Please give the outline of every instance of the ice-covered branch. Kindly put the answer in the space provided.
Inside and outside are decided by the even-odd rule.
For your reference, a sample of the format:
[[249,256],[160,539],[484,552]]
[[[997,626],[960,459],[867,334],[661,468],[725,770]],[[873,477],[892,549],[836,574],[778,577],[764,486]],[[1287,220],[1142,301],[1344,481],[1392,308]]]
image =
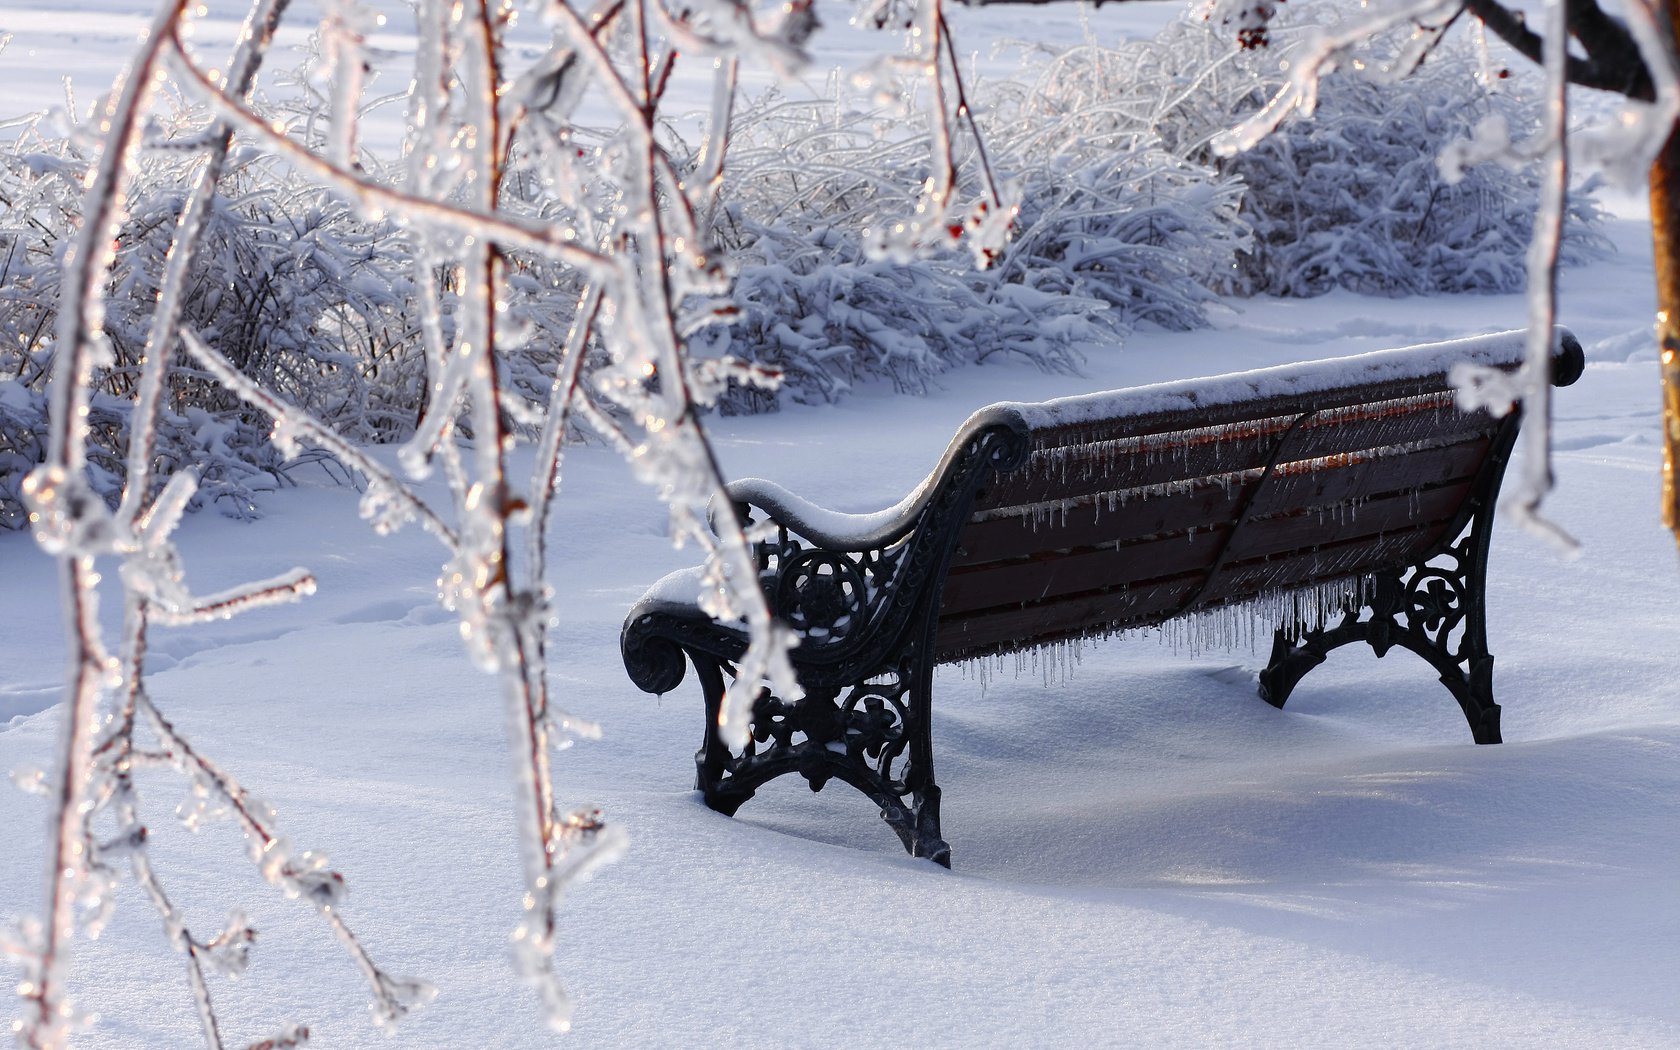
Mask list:
[[1460,0],[1413,0],[1409,3],[1391,6],[1382,11],[1318,30],[1298,47],[1291,57],[1288,80],[1252,117],[1213,139],[1211,146],[1216,155],[1227,156],[1249,149],[1272,132],[1294,112],[1309,117],[1315,108],[1320,79],[1334,68],[1347,50],[1399,25],[1409,22],[1450,16]]
[[191,746],[143,692],[138,697],[139,713],[193,785],[192,799],[182,818],[192,828],[216,806],[226,807],[246,835],[248,854],[270,884],[313,907],[323,918],[369,984],[374,996],[371,1006],[376,1021],[388,1031],[406,1013],[432,1000],[437,990],[426,981],[390,976],[372,959],[346,923],[340,907],[347,891],[343,877],[329,867],[325,857],[310,850],[295,854],[273,826],[273,810],[247,793],[233,778]]
[[293,139],[239,101],[224,94],[219,85],[194,63],[180,40],[172,38],[169,55],[173,68],[198,87],[217,113],[305,173],[344,193],[362,212],[382,219],[387,213],[400,216],[406,221],[431,223],[466,236],[479,236],[507,247],[532,250],[593,272],[609,270],[613,264],[608,257],[579,245],[577,231],[570,227],[556,227],[505,213],[460,206],[398,191],[368,175],[340,167]]
[[[1544,63],[1547,96],[1546,119],[1539,138],[1544,147],[1540,208],[1528,256],[1528,346],[1524,363],[1511,380],[1517,385],[1529,423],[1521,433],[1527,456],[1515,490],[1502,501],[1506,510],[1520,525],[1544,537],[1569,554],[1579,546],[1566,531],[1539,513],[1540,505],[1553,485],[1551,462],[1551,401],[1550,362],[1553,325],[1556,318],[1556,277],[1562,239],[1569,171],[1567,142],[1568,118],[1567,32],[1569,4],[1564,0],[1552,0],[1548,8]],[[1460,402],[1477,408],[1472,376],[1461,376]]]
[[241,374],[226,358],[187,328],[179,333],[188,352],[228,390],[275,420],[275,437],[293,456],[303,440],[320,445],[371,479],[363,511],[383,531],[391,531],[409,517],[417,519],[447,546],[454,548],[459,541],[455,531],[404,484],[402,480],[308,414],[287,405]]
[[[147,500],[163,385],[174,351],[190,273],[218,185],[224,173],[233,131],[219,124],[209,129],[206,156],[180,213],[143,352],[142,374],[137,387],[134,415],[131,421],[126,481],[117,520],[130,526]],[[258,0],[241,30],[240,44],[228,68],[226,82],[231,93],[241,98],[250,91],[260,64],[290,0]]]
[[124,214],[122,180],[141,135],[143,114],[153,91],[165,34],[184,8],[184,0],[160,6],[149,27],[147,40],[99,116],[106,144],[87,180],[81,232],[64,262],[67,273],[59,308],[47,463],[28,476],[24,491],[39,544],[59,557],[69,654],[67,711],[61,735],[47,873],[47,912],[37,943],[25,946],[24,979],[17,988],[27,1010],[17,1023],[19,1041],[34,1050],[65,1046],[78,1017],[65,992],[69,945],[77,930],[76,900],[87,888],[91,863],[81,816],[92,778],[93,748],[100,723],[99,698],[119,672],[101,642],[98,621],[95,558],[109,549],[115,540],[108,510],[85,482],[86,423],[95,369],[109,359],[104,336],[102,286]]
[[[1586,87],[1619,93],[1645,102],[1655,99],[1651,70],[1646,64],[1644,50],[1638,46],[1626,26],[1605,15],[1595,0],[1571,0],[1563,34],[1574,34],[1586,52],[1585,57],[1565,54],[1566,81]],[[1530,28],[1524,16],[1496,0],[1464,0],[1464,7],[1501,40],[1536,64],[1545,64],[1549,43]],[[1560,26],[1548,25],[1548,33],[1558,33]]]

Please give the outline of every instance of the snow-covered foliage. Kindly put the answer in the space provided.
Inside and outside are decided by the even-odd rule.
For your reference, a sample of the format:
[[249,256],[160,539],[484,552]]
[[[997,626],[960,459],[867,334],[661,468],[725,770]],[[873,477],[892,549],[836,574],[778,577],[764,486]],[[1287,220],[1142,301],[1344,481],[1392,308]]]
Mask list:
[[[893,134],[894,111],[860,105],[836,91],[829,101],[796,102],[770,92],[736,115],[731,170],[717,221],[719,236],[739,260],[733,306],[740,318],[709,335],[712,346],[784,371],[781,393],[800,401],[831,400],[859,381],[883,377],[899,389],[921,390],[930,376],[959,365],[1012,356],[1052,370],[1078,369],[1081,345],[1116,344],[1140,322],[1178,330],[1202,326],[1212,275],[1225,272],[1247,237],[1236,213],[1240,184],[1164,149],[1146,122],[1114,103],[1113,87],[1070,65],[1057,64],[1035,77],[971,88],[974,114],[989,156],[973,143],[958,151],[959,191],[983,199],[982,173],[988,167],[1006,175],[1005,198],[1017,201],[1007,248],[972,253],[961,250],[962,223],[951,224],[949,244],[904,250],[904,216],[915,210],[925,176],[918,164],[932,145],[926,136]],[[739,390],[725,406],[772,404],[776,394]],[[968,221],[987,222],[983,206]]]
[[[898,389],[919,390],[940,370],[999,356],[1015,356],[1051,369],[1078,368],[1080,345],[1116,344],[1140,322],[1175,329],[1201,326],[1211,294],[1308,296],[1340,288],[1379,296],[1507,292],[1523,287],[1540,183],[1533,163],[1444,165],[1454,149],[1494,125],[1521,134],[1539,126],[1533,76],[1484,81],[1477,55],[1466,45],[1441,46],[1410,77],[1378,81],[1355,67],[1322,78],[1315,114],[1294,118],[1244,152],[1216,157],[1210,142],[1259,108],[1280,85],[1303,32],[1298,22],[1236,51],[1220,18],[1186,17],[1153,40],[1076,47],[1024,67],[1019,78],[969,88],[988,157],[958,142],[968,192],[978,193],[982,158],[1006,178],[1018,206],[1008,247],[976,268],[958,249],[895,252],[891,227],[916,206],[928,139],[902,130],[895,110],[862,102],[831,83],[828,101],[794,101],[772,91],[736,113],[730,171],[715,224],[737,263],[733,324],[709,329],[704,344],[783,371],[780,391],[731,390],[725,409],[751,411],[785,397],[804,402],[831,400],[862,380],[883,379]],[[1568,197],[1562,255],[1564,264],[1588,261],[1605,251],[1597,203],[1585,189]],[[1224,14],[1272,26],[1276,5],[1249,5]]]
[[[1220,33],[1196,21],[1182,21],[1156,38],[1102,57],[1104,70],[1158,99],[1154,125],[1170,147],[1241,180],[1244,190],[1241,214],[1253,237],[1225,285],[1236,294],[1317,295],[1337,288],[1377,295],[1509,292],[1523,288],[1528,272],[1526,259],[1539,199],[1540,175],[1538,165],[1481,163],[1443,177],[1439,158],[1492,123],[1524,136],[1538,129],[1543,110],[1534,90],[1538,77],[1522,71],[1510,79],[1481,80],[1479,58],[1468,43],[1445,41],[1405,78],[1375,77],[1370,67],[1397,60],[1392,50],[1365,57],[1320,79],[1313,113],[1294,117],[1242,151],[1215,161],[1208,145],[1281,90],[1306,38],[1300,25],[1272,33],[1268,48],[1234,53]],[[1562,261],[1569,265],[1599,257],[1609,246],[1596,232],[1601,210],[1589,193],[1576,192],[1567,204]]]
[[[364,222],[342,201],[246,150],[228,164],[203,223],[203,240],[182,293],[182,319],[218,343],[243,373],[316,413],[355,441],[390,441],[411,432],[425,379],[400,273],[388,263],[397,233],[390,223]],[[0,305],[0,392],[0,527],[22,527],[21,478],[45,457],[45,399],[61,274],[80,213],[79,196],[99,145],[85,134],[38,117],[20,125],[0,157],[0,246],[6,261]],[[199,157],[191,143],[206,115],[176,106],[163,110],[148,130],[151,143],[130,175],[126,212],[106,279],[103,335],[111,357],[90,403],[90,484],[114,508],[126,481],[131,409],[176,227]],[[199,372],[173,368],[156,423],[151,497],[174,472],[187,471],[198,482],[191,506],[210,504],[237,518],[255,513],[257,494],[288,482],[290,473],[314,461],[346,479],[346,472],[317,453],[287,460],[268,441],[269,422]]]
[[703,346],[779,370],[784,378],[777,391],[736,387],[724,397],[726,411],[772,406],[779,395],[803,402],[833,400],[857,383],[884,379],[900,390],[919,391],[938,372],[998,356],[1017,356],[1053,370],[1076,370],[1079,359],[1075,344],[1108,331],[1092,317],[1103,305],[1088,297],[1062,297],[1003,280],[998,269],[980,269],[956,247],[888,252],[884,238],[916,205],[929,144],[924,135],[882,143],[878,127],[885,114],[847,110],[838,102],[793,102],[772,91],[735,115],[730,171],[715,222],[719,240],[730,247],[738,266],[730,308],[736,319],[702,334]]

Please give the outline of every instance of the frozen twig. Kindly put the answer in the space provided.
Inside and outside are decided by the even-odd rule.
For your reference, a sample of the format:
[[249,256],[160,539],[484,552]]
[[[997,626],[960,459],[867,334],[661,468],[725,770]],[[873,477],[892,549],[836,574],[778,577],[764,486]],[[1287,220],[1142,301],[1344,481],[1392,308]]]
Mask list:
[[65,991],[69,943],[76,934],[76,898],[87,890],[92,868],[81,815],[92,775],[92,750],[100,725],[99,696],[121,673],[99,639],[95,558],[111,549],[115,539],[108,510],[85,482],[86,420],[95,370],[110,358],[103,332],[102,284],[124,214],[121,182],[141,135],[142,117],[153,90],[165,35],[181,12],[185,0],[161,5],[150,24],[148,40],[111,95],[99,119],[106,146],[88,177],[81,232],[65,261],[67,273],[59,308],[48,459],[24,484],[38,543],[59,558],[69,655],[66,716],[61,735],[47,881],[48,908],[36,943],[25,946],[24,977],[18,988],[26,1013],[16,1022],[19,1041],[33,1050],[66,1046],[79,1018]]
[[[353,445],[341,438],[329,427],[303,412],[285,404],[244,376],[224,357],[189,329],[183,329],[180,334],[187,351],[228,390],[275,420],[276,438],[295,454],[301,440],[318,444],[370,478],[369,495],[396,505],[398,512],[419,519],[426,529],[452,549],[459,542],[455,531],[397,477]],[[375,521],[400,522],[402,517],[393,518],[381,513]]]
[[1550,0],[1547,11],[1547,38],[1544,67],[1547,93],[1546,121],[1540,134],[1545,145],[1540,206],[1529,254],[1527,354],[1519,375],[1523,388],[1524,413],[1531,418],[1521,437],[1527,454],[1516,488],[1502,503],[1517,523],[1546,539],[1568,555],[1577,552],[1579,544],[1558,525],[1540,514],[1540,505],[1553,486],[1551,458],[1551,399],[1550,364],[1556,308],[1557,269],[1568,188],[1568,5],[1567,0]]
[[1293,113],[1310,117],[1316,105],[1319,80],[1334,69],[1346,51],[1394,27],[1408,22],[1448,17],[1459,6],[1460,0],[1413,0],[1409,3],[1387,6],[1385,10],[1319,30],[1301,44],[1293,54],[1287,83],[1252,116],[1234,128],[1214,138],[1211,145],[1216,155],[1227,156],[1249,149],[1272,132]]
[[451,204],[398,191],[368,175],[337,166],[290,137],[236,99],[230,97],[194,63],[179,40],[171,37],[169,55],[172,65],[184,78],[197,85],[219,115],[249,134],[302,171],[347,195],[364,213],[382,218],[388,212],[400,213],[412,221],[424,221],[469,236],[482,237],[511,248],[525,248],[592,271],[611,269],[611,259],[579,245],[575,228],[557,227],[507,214]]

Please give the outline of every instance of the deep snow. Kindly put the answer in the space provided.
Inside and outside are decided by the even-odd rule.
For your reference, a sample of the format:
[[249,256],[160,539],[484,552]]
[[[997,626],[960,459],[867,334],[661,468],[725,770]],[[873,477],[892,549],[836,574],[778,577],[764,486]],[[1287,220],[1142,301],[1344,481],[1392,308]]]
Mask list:
[[[605,449],[570,450],[554,536],[558,623],[551,637],[556,695],[608,732],[557,757],[558,791],[601,806],[632,835],[631,853],[571,899],[559,964],[581,1002],[571,1046],[1680,1046],[1680,655],[1680,564],[1656,514],[1659,426],[1647,228],[1634,212],[1608,228],[1621,252],[1602,265],[1565,273],[1561,318],[1586,344],[1587,374],[1556,397],[1557,490],[1547,509],[1585,545],[1575,562],[1506,523],[1495,533],[1489,632],[1507,743],[1476,748],[1455,705],[1421,660],[1348,648],[1305,679],[1282,713],[1255,697],[1256,652],[1176,653],[1154,635],[1087,647],[1070,675],[939,673],[934,743],[954,872],[906,858],[867,800],[839,784],[814,797],[797,781],[774,784],[732,820],[707,811],[689,789],[701,717],[693,679],[660,701],[637,692],[622,672],[616,640],[623,613],[651,580],[694,559],[668,546],[661,507]],[[183,732],[273,806],[297,846],[324,850],[350,881],[346,919],[385,966],[438,983],[439,1000],[403,1024],[395,1045],[450,1048],[554,1045],[508,962],[518,885],[502,707],[492,680],[472,671],[433,584],[443,551],[416,529],[382,540],[356,518],[356,494],[324,481],[269,498],[263,521],[243,526],[203,513],[182,526],[190,580],[201,593],[305,564],[321,578],[315,598],[212,626],[157,632],[149,663],[152,694]],[[1520,297],[1375,300],[1340,293],[1309,301],[1233,301],[1208,332],[1138,334],[1120,351],[1093,349],[1083,378],[1002,365],[951,373],[924,399],[864,389],[839,406],[712,422],[730,476],[761,475],[842,511],[878,511],[911,490],[970,411],[993,400],[1032,400],[1426,342],[1521,325]],[[142,781],[160,872],[201,926],[243,906],[262,935],[245,978],[214,985],[229,1042],[257,1040],[293,1020],[310,1025],[317,1046],[379,1046],[358,977],[316,916],[262,884],[228,824],[189,837],[170,817],[182,784],[158,775]],[[106,936],[76,950],[77,1002],[103,1016],[80,1046],[177,1047],[198,1039],[183,972],[145,901],[129,889]],[[52,566],[23,535],[0,535],[0,770],[51,761],[63,659]],[[42,799],[0,789],[0,915],[40,908],[46,807]],[[0,98],[32,70],[10,50],[0,58]],[[1043,11],[1015,11],[1017,34],[1050,20]]]

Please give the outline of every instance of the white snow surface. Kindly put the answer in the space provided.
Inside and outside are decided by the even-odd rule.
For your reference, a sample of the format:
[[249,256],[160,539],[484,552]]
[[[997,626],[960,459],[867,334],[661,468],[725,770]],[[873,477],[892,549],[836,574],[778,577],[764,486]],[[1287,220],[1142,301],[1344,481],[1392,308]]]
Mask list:
[[[624,675],[616,643],[624,612],[652,580],[695,559],[667,542],[663,510],[606,449],[570,449],[554,534],[553,686],[561,704],[605,724],[606,736],[556,757],[558,791],[629,829],[631,853],[568,899],[557,960],[581,1006],[571,1035],[547,1034],[508,957],[520,886],[501,700],[493,680],[470,669],[452,619],[434,599],[441,549],[416,528],[382,540],[356,518],[357,493],[325,482],[273,495],[249,526],[200,513],[181,528],[191,584],[202,593],[302,564],[319,576],[319,593],[302,604],[155,634],[148,662],[152,695],[181,731],[276,809],[295,845],[325,851],[350,884],[345,918],[387,968],[435,981],[441,994],[387,1042],[370,1022],[359,977],[317,917],[263,885],[227,823],[190,836],[169,816],[185,789],[170,775],[141,780],[159,872],[197,926],[244,907],[260,936],[245,978],[213,984],[230,1046],[303,1022],[321,1047],[1475,1046],[1680,1047],[1680,648],[1680,563],[1657,515],[1659,411],[1648,230],[1636,213],[1609,226],[1621,253],[1601,266],[1564,273],[1560,317],[1587,347],[1587,374],[1555,397],[1557,489],[1547,509],[1585,545],[1574,562],[1508,524],[1495,533],[1490,571],[1490,639],[1506,744],[1474,747],[1455,704],[1422,660],[1347,647],[1303,680],[1283,712],[1254,695],[1263,649],[1188,657],[1150,636],[1085,647],[1059,667],[943,668],[935,681],[935,753],[955,871],[907,858],[870,803],[841,783],[813,796],[796,777],[770,785],[733,820],[707,810],[689,788],[703,715],[693,676],[663,699],[640,694]],[[864,388],[840,406],[710,421],[727,472],[766,477],[843,511],[873,511],[914,488],[965,416],[1002,396],[1025,402],[1518,328],[1521,296],[1378,300],[1337,293],[1309,301],[1231,301],[1212,331],[1138,334],[1120,351],[1093,346],[1082,378],[1002,365],[959,371],[922,399]],[[141,895],[129,885],[103,939],[76,944],[75,999],[101,1018],[78,1046],[124,1048],[192,1047],[198,1038],[184,973]],[[0,770],[51,764],[64,662],[54,567],[25,535],[0,535]],[[0,915],[38,911],[44,901],[45,800],[0,789]],[[1013,8],[1001,21],[1019,36],[1065,14]],[[0,89],[42,72],[0,54]],[[109,40],[109,14],[139,7],[105,0],[86,38]]]
[[1302,395],[1367,384],[1425,378],[1445,374],[1455,363],[1464,362],[1492,367],[1515,365],[1522,360],[1526,334],[1521,329],[1388,349],[1316,361],[1286,364],[1231,373],[1062,397],[1035,403],[1000,403],[993,408],[1014,414],[1031,429],[1038,430],[1171,412],[1189,412],[1253,400]]

